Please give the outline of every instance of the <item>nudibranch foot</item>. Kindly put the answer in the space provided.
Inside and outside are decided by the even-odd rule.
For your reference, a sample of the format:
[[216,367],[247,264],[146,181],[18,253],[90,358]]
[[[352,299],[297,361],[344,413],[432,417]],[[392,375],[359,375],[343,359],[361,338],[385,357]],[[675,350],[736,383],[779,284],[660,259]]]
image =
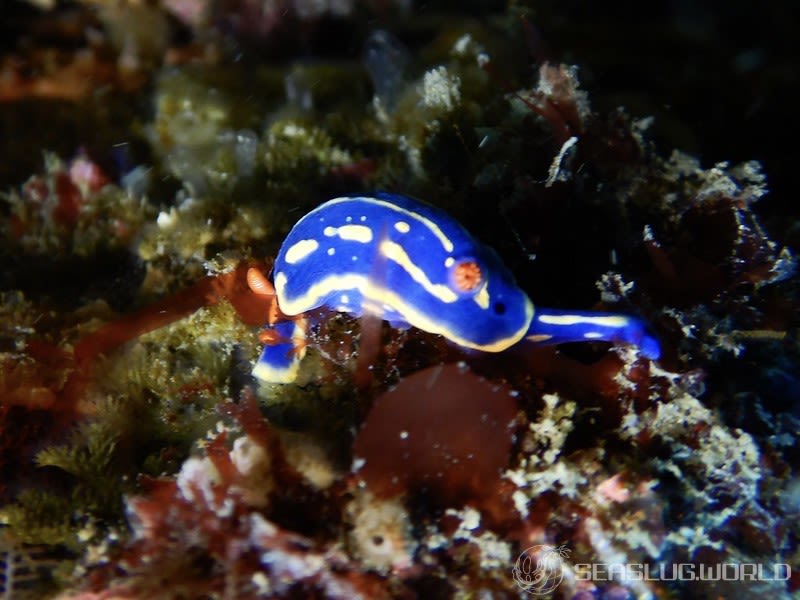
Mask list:
[[261,340],[268,340],[253,370],[253,375],[261,381],[273,383],[290,383],[296,379],[300,363],[306,353],[306,334],[308,322],[304,317],[292,320],[280,322],[266,327],[262,333]]
[[651,360],[657,360],[661,354],[660,344],[654,336],[648,332],[646,324],[642,320],[621,314],[597,312],[566,311],[536,307],[536,313],[524,339],[539,344],[557,344],[571,342],[602,341],[636,345],[645,357]]

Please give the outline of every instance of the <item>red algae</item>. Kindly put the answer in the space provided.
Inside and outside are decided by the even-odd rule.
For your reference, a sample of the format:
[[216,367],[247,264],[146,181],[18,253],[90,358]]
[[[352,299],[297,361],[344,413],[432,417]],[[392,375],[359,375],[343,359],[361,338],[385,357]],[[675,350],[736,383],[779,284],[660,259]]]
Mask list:
[[165,326],[174,321],[185,317],[205,306],[214,304],[225,298],[231,303],[243,322],[255,325],[263,322],[272,300],[250,292],[245,282],[248,265],[244,264],[229,273],[204,278],[191,286],[178,292],[172,296],[108,324],[82,339],[75,347],[75,358],[79,364],[92,359],[98,355],[111,351],[122,344],[146,333]]
[[512,442],[511,424],[517,411],[515,395],[508,387],[491,383],[477,376],[460,363],[433,367],[404,378],[396,387],[378,397],[355,443],[354,452],[357,462],[365,461],[358,474],[376,495],[387,497],[408,491],[428,495],[447,506],[461,504],[469,500],[484,498],[495,493],[500,483],[501,470],[507,466]]
[[263,323],[274,300],[251,292],[246,283],[246,273],[250,265],[242,264],[229,273],[206,277],[189,287],[151,305],[107,323],[79,340],[71,353],[56,345],[38,340],[29,340],[26,345],[26,351],[39,368],[34,371],[25,370],[9,361],[0,365],[5,380],[0,386],[4,404],[56,410],[71,418],[81,412],[80,405],[94,365],[97,359],[114,351],[124,344],[144,334],[186,317],[201,308],[215,304],[225,299],[231,303],[240,319],[246,324],[255,325]]
[[[4,596],[30,596],[26,573],[42,577],[41,591],[74,598],[197,597],[263,598],[518,597],[514,558],[541,544],[565,552],[559,598],[782,597],[800,581],[714,582],[577,581],[580,564],[714,564],[792,561],[797,554],[796,394],[798,378],[796,243],[782,248],[768,237],[753,206],[768,190],[758,162],[702,168],[698,159],[656,145],[666,137],[694,144],[676,111],[653,129],[630,85],[632,64],[585,64],[595,113],[566,54],[548,55],[537,32],[513,3],[454,17],[448,9],[420,20],[408,2],[276,2],[287,10],[258,14],[252,1],[151,2],[144,8],[101,11],[81,1],[30,20],[36,31],[5,28],[25,42],[0,63],[0,104],[7,110],[8,182],[25,173],[16,160],[45,142],[77,157],[67,161],[46,153],[46,170],[0,198],[8,270],[0,296],[0,521],[0,556],[15,576],[0,584]],[[358,318],[314,313],[304,374],[296,384],[251,386],[257,326],[281,319],[268,264],[242,259],[272,254],[296,218],[321,200],[372,188],[413,195],[441,207],[496,250],[535,304],[616,311],[651,322],[666,352],[653,363],[632,348],[596,343],[554,347],[519,346],[497,355],[463,351],[433,333],[391,328],[377,314]],[[376,15],[401,38],[387,42],[378,61],[354,56]],[[59,556],[54,563],[28,564],[29,546],[42,543]],[[392,290],[381,255],[372,259],[371,283]],[[535,17],[547,37],[562,14],[544,9]],[[737,138],[749,129],[733,118],[724,129]],[[605,114],[621,92],[635,103]],[[72,22],[69,36],[43,27]],[[795,239],[795,217],[779,224]],[[184,26],[166,31],[168,11]],[[703,142],[704,160],[720,160]],[[342,36],[357,44],[342,54]],[[778,223],[768,204],[765,223]],[[518,46],[529,44],[532,65]]]

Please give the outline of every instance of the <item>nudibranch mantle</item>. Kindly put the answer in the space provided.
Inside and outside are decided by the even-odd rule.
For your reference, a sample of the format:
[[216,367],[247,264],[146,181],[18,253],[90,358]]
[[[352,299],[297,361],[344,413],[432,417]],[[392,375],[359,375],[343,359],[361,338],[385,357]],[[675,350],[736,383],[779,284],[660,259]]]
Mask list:
[[501,351],[517,343],[526,335],[534,315],[533,305],[494,251],[478,242],[458,223],[440,209],[400,195],[378,194],[372,196],[341,197],[329,200],[303,217],[288,234],[277,256],[273,273],[275,287],[281,312],[292,317],[322,305],[358,316],[367,310],[396,326],[411,326],[443,336],[463,347],[492,352]]
[[[640,319],[616,314],[536,308],[494,251],[478,241],[443,210],[401,195],[381,193],[370,196],[346,196],[327,201],[301,218],[285,238],[274,264],[273,279],[280,312],[292,318],[322,306],[359,316],[365,313],[376,315],[397,327],[413,326],[442,336],[464,348],[498,353],[520,342],[555,344],[576,341],[611,341],[638,345],[643,355],[654,360],[660,356],[659,344]],[[266,346],[253,371],[263,381],[281,383],[293,381],[305,349],[305,333],[295,320],[272,325],[272,338],[280,341]]]

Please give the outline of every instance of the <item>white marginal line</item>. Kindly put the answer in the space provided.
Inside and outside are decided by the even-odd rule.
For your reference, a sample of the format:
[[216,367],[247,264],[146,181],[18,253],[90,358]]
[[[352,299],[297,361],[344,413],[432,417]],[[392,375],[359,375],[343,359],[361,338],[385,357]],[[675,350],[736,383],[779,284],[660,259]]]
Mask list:
[[323,298],[332,292],[356,289],[361,292],[363,300],[390,307],[411,325],[425,331],[441,335],[463,347],[489,352],[500,352],[515,344],[522,339],[529,328],[534,312],[533,305],[526,296],[525,317],[520,327],[509,336],[495,340],[487,344],[478,344],[447,328],[405,302],[399,295],[375,284],[365,275],[352,273],[330,276],[312,285],[304,294],[294,298],[288,298],[285,294],[286,277],[282,272],[275,275],[275,286],[281,311],[287,315],[296,315],[319,306]]
[[630,318],[620,315],[595,315],[597,316],[575,314],[555,315],[550,315],[545,314],[537,316],[537,320],[542,323],[552,325],[565,325],[563,326],[583,324],[595,325],[603,327],[622,328],[630,324]]

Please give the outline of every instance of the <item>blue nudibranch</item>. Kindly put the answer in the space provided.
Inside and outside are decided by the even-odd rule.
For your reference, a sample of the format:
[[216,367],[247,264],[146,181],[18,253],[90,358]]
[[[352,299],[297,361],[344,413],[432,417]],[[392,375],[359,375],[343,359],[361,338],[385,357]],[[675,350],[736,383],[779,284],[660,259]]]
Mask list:
[[[563,311],[535,308],[526,293],[517,286],[513,276],[493,250],[483,245],[442,210],[402,195],[379,193],[372,196],[341,197],[329,200],[304,216],[289,233],[278,253],[272,273],[280,311],[291,317],[322,306],[359,316],[366,310],[399,327],[410,326],[441,335],[462,347],[497,353],[525,340],[537,343],[560,343],[574,341],[607,341],[637,344],[645,356],[654,360],[660,356],[659,344],[641,320],[619,314]],[[253,372],[257,377],[270,382],[292,382],[303,353],[290,341],[304,338],[303,324],[296,320],[275,324],[276,333],[287,342],[266,346]]]

